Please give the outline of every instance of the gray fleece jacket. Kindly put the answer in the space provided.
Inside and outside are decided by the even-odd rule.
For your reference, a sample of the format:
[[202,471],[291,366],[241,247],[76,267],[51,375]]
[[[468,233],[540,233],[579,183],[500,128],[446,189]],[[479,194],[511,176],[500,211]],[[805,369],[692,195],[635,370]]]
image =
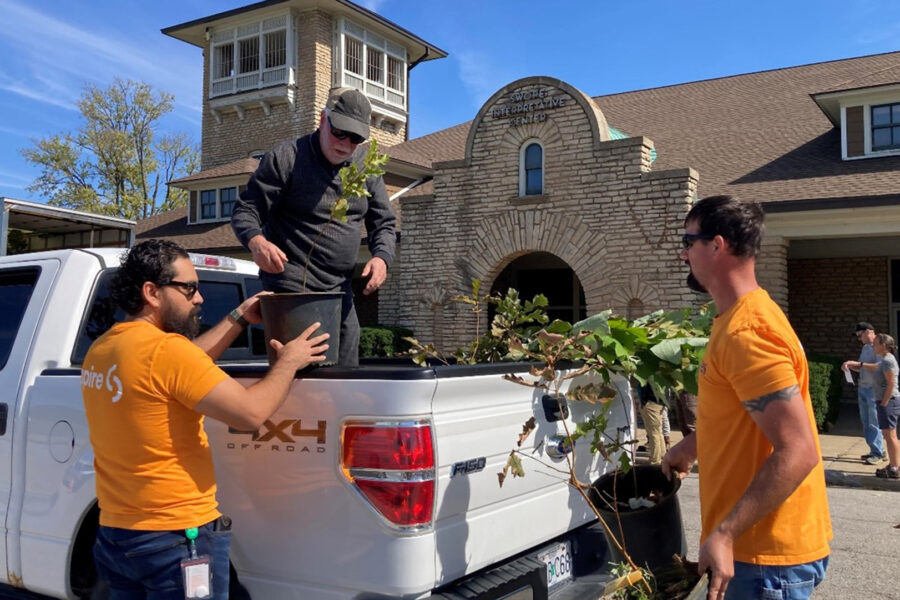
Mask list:
[[[361,242],[361,225],[365,223],[371,256],[382,258],[389,267],[394,259],[396,239],[396,219],[390,205],[382,177],[371,178],[365,183],[372,196],[350,199],[346,224],[336,221],[325,227],[330,217],[330,206],[341,194],[339,170],[343,165],[334,166],[322,154],[317,131],[292,142],[282,142],[265,154],[235,206],[231,223],[236,236],[245,247],[255,235],[261,234],[284,251],[289,260],[283,273],[271,274],[259,271],[264,289],[275,291],[301,291],[306,259],[317,236],[318,242],[310,260],[307,287],[309,291],[331,291],[341,287],[352,278]],[[366,150],[359,146],[351,159],[361,170]]]

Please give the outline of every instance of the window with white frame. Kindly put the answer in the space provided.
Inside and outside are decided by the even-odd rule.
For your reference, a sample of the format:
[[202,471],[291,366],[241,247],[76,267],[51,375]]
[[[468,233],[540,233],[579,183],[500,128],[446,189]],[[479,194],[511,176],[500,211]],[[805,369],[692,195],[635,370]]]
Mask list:
[[292,55],[289,42],[291,38],[288,15],[281,15],[262,20],[212,32],[210,97],[218,96],[266,87],[291,83]]
[[200,191],[199,221],[203,221],[216,220],[230,218],[233,212],[237,197],[237,187],[229,187],[225,188],[204,190]]
[[900,103],[871,106],[872,148],[873,151],[894,149],[900,148]]
[[405,48],[346,19],[342,19],[339,26],[339,42],[337,50],[341,59],[336,61],[339,71],[337,78],[339,85],[354,87],[361,90],[371,99],[377,100],[387,105],[406,110],[406,94],[405,85],[407,66],[407,56]]
[[519,172],[520,179],[519,192],[519,196],[526,196],[539,195],[543,194],[544,151],[540,142],[536,140],[529,140],[524,143],[520,149]]

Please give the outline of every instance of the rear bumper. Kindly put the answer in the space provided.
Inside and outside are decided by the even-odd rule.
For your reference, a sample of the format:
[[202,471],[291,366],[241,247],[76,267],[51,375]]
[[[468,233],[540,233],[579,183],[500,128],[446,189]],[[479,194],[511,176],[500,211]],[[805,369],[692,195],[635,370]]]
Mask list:
[[[596,599],[604,584],[612,579],[609,573],[610,554],[600,523],[593,523],[582,527],[500,563],[491,566],[434,592],[431,598],[446,600],[498,600],[502,599],[517,600],[569,600]],[[571,543],[573,579],[547,589],[547,567],[535,557],[543,551],[563,541]]]

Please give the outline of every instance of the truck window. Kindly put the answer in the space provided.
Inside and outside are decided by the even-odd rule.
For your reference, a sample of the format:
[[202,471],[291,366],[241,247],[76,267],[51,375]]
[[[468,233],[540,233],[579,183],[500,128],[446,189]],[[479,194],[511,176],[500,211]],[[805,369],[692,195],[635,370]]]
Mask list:
[[[201,333],[206,331],[221,320],[246,297],[257,292],[258,280],[233,273],[199,270],[200,292],[204,300],[201,311]],[[114,324],[126,318],[123,311],[117,307],[109,295],[109,283],[116,269],[107,269],[102,272],[98,278],[86,317],[82,325],[72,357],[72,364],[81,364],[91,344]],[[221,360],[247,360],[254,356],[265,356],[264,340],[261,327],[253,326],[242,332],[222,355]]]
[[[201,311],[201,322],[200,333],[205,332],[220,321],[233,309],[243,301],[243,297],[240,282],[204,281],[201,274],[199,290],[204,299]],[[248,344],[248,336],[245,328],[229,348],[246,348]]]
[[28,268],[26,269],[10,269],[0,273],[0,369],[5,368],[20,326],[40,272],[39,268]]

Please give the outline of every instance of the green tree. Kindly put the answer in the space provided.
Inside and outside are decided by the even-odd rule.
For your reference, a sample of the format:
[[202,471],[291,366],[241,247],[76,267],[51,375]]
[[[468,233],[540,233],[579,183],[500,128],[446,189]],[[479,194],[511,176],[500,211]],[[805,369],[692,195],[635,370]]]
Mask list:
[[132,219],[140,219],[186,204],[187,192],[165,185],[168,180],[193,173],[199,166],[199,153],[196,146],[185,133],[161,135],[159,131],[159,119],[173,110],[173,95],[163,92],[157,92],[149,84],[116,78],[107,89],[88,84],[77,103],[84,122],[78,131],[56,134],[33,142],[33,146],[20,150],[25,159],[41,168],[41,173],[28,189],[46,196],[52,205]]

